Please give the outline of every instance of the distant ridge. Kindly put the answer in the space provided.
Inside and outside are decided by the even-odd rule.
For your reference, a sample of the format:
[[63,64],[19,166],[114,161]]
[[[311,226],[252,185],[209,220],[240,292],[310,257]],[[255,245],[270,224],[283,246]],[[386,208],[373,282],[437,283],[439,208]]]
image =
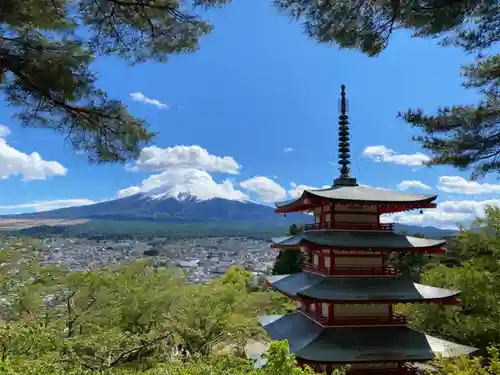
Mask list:
[[202,199],[183,192],[178,192],[174,195],[154,190],[145,194],[137,194],[127,197],[89,205],[64,208],[49,211],[1,216],[6,218],[41,219],[90,219],[159,221],[181,223],[196,223],[216,221],[261,221],[292,222],[311,222],[312,216],[300,213],[284,216],[275,214],[272,208],[249,201],[224,199],[220,198]]
[[[189,193],[172,190],[156,189],[147,193],[142,193],[122,198],[89,205],[64,208],[49,211],[23,214],[2,216],[4,218],[29,219],[37,220],[46,219],[89,219],[93,221],[105,221],[107,226],[126,227],[128,231],[134,230],[133,222],[142,222],[135,225],[144,228],[146,222],[165,223],[180,229],[182,225],[190,225],[190,232],[197,233],[195,229],[198,225],[213,228],[217,228],[217,232],[224,233],[224,227],[229,232],[233,233],[229,228],[239,227],[248,231],[269,228],[286,228],[293,223],[308,223],[312,222],[312,216],[300,213],[281,215],[275,214],[271,207],[244,200],[233,200],[218,198],[199,198]],[[440,238],[453,235],[456,231],[444,230],[432,227],[424,227],[395,224],[395,230],[399,232],[405,232],[411,235],[418,233],[430,238]],[[43,225],[38,229],[44,233],[65,233],[65,230],[50,229]],[[83,228],[95,228],[87,224],[73,226],[68,233]],[[37,229],[30,227],[27,231],[20,231],[26,234],[37,233]],[[112,222],[128,222],[121,224],[112,224]]]

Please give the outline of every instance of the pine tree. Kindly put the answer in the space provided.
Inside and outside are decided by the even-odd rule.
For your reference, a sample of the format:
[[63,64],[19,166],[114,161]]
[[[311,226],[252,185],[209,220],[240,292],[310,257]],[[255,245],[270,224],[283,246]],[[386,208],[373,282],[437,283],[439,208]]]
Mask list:
[[16,116],[24,126],[53,129],[66,135],[74,149],[87,152],[91,162],[111,162],[124,161],[137,156],[142,146],[149,142],[155,134],[147,130],[145,122],[130,115],[120,101],[109,98],[96,84],[97,76],[90,66],[95,57],[114,55],[127,60],[132,64],[149,60],[165,62],[170,54],[197,51],[199,38],[209,33],[213,27],[194,12],[203,8],[223,5],[231,0],[194,0],[190,1],[170,0],[1,0],[0,5],[0,90],[5,94],[8,104],[17,109]]
[[500,171],[500,54],[482,55],[486,49],[493,47],[500,41],[500,2],[480,0],[341,0],[320,1],[316,0],[274,0],[276,5],[291,16],[304,22],[306,33],[321,43],[336,43],[342,48],[357,49],[370,56],[376,56],[386,48],[395,29],[402,28],[414,31],[413,37],[437,38],[442,46],[459,46],[469,53],[477,53],[478,57],[475,63],[463,67],[464,87],[479,90],[484,97],[477,105],[459,105],[441,108],[436,115],[426,115],[421,109],[411,109],[398,116],[413,126],[422,130],[423,135],[413,138],[432,153],[431,165],[447,164],[463,169],[473,168],[473,177]]

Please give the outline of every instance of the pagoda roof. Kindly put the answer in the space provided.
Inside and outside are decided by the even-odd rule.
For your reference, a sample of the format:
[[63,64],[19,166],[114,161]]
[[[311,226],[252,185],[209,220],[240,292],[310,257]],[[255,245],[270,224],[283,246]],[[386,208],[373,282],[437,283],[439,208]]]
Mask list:
[[429,203],[438,197],[434,194],[415,194],[400,192],[395,192],[383,189],[379,189],[357,185],[352,186],[346,185],[333,185],[332,187],[324,189],[312,190],[304,190],[300,197],[295,199],[276,203],[276,208],[282,208],[299,203],[306,198],[317,198],[335,201],[356,202],[361,202],[375,204],[406,203],[406,204],[415,203]]
[[440,300],[457,297],[461,292],[414,283],[405,275],[393,277],[330,277],[304,272],[294,274],[273,276],[266,278],[273,288],[285,294],[293,297],[300,296],[317,300],[326,301],[359,302],[359,303],[375,301],[393,301],[408,302]]
[[280,237],[272,239],[273,244],[277,247],[296,247],[305,244],[309,244],[328,247],[348,248],[352,248],[401,249],[434,248],[443,246],[447,241],[413,237],[391,232],[353,232],[325,230],[327,231],[304,231],[292,236]]
[[475,352],[476,348],[460,345],[421,333],[404,326],[352,327],[340,327],[324,328],[300,312],[284,315],[262,316],[259,321],[274,341],[287,339],[291,352],[299,358],[307,361],[327,363],[357,363],[382,361],[387,362],[421,362],[431,360],[437,356],[454,357]]

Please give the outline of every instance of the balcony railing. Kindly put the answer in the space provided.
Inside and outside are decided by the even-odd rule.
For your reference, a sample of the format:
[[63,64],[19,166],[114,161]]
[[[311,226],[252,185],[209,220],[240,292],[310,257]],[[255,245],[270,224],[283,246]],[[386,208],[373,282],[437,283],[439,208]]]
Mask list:
[[310,224],[304,224],[303,226],[304,230],[313,230],[328,229],[332,229],[332,227],[331,223],[321,223],[323,224],[317,223],[314,223]]
[[330,319],[318,313],[313,313],[305,311],[305,309],[301,310],[310,317],[324,326],[351,326],[384,325],[406,325],[408,322],[408,317],[395,313],[391,316],[371,316],[355,317],[357,316],[349,317],[333,317],[333,319]]
[[322,223],[304,224],[304,230],[313,230],[330,229],[347,230],[386,231],[393,231],[393,223],[362,223],[340,222],[334,222],[332,223],[328,222],[326,223]]
[[303,270],[308,271],[319,273],[326,275],[351,276],[363,276],[367,275],[386,276],[392,276],[399,275],[397,271],[393,266],[379,267],[336,267],[332,268],[328,267],[322,267],[309,263],[305,263],[301,266]]

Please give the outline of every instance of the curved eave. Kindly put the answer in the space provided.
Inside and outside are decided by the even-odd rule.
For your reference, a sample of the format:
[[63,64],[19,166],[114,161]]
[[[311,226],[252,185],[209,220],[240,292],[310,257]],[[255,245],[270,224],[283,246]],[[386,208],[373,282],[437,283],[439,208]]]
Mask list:
[[318,206],[320,202],[305,198],[304,192],[299,198],[292,200],[274,203],[276,207],[274,211],[276,213],[283,214],[295,212],[302,212],[311,210]]
[[438,355],[445,358],[454,358],[459,357],[463,355],[469,355],[479,350],[477,348],[473,347],[454,343],[449,341],[425,334],[427,340],[433,352]]
[[414,283],[403,275],[398,278],[361,278],[351,277],[347,279],[326,277],[303,272],[297,274],[273,276],[266,277],[268,285],[283,294],[292,298],[298,297],[319,302],[332,302],[346,304],[385,303],[405,303],[409,302],[432,303],[440,303],[448,305],[454,305],[459,303],[460,292],[451,290]]
[[392,192],[380,189],[376,189],[357,186],[341,187],[316,190],[304,190],[300,197],[290,200],[275,203],[276,208],[275,213],[287,213],[305,211],[311,210],[326,201],[344,204],[377,205],[386,207],[380,213],[398,212],[408,210],[424,208],[435,208],[436,204],[432,202],[437,199],[437,195],[415,194],[410,194],[398,192]]
[[448,241],[444,240],[434,240],[401,235],[389,232],[389,233],[346,232],[343,231],[311,231],[307,232],[302,232],[292,236],[272,238],[271,248],[298,250],[302,247],[316,249],[328,248],[346,250],[358,250],[360,249],[382,251],[394,251],[398,250],[421,251],[429,253],[443,253],[446,251],[441,247]]
[[308,361],[327,363],[358,363],[382,361],[387,362],[421,362],[431,360],[440,355],[453,357],[474,352],[475,348],[464,346],[443,340],[415,331],[408,327],[382,327],[342,327],[324,328],[298,312],[282,316],[277,315],[259,318],[262,326],[274,340],[282,340],[287,339],[292,353],[298,358]]
[[438,247],[420,248],[386,248],[388,247],[380,248],[371,247],[367,248],[355,248],[357,247],[349,248],[333,246],[307,245],[289,245],[271,244],[271,248],[279,250],[283,250],[298,251],[305,246],[308,249],[314,249],[318,250],[328,248],[335,250],[350,251],[365,251],[380,252],[408,252],[415,253],[432,254],[436,254],[441,255],[446,254],[446,249]]
[[347,186],[334,189],[330,188],[326,189],[312,190],[305,190],[304,193],[308,196],[324,199],[332,199],[337,201],[354,202],[365,202],[371,204],[412,203],[416,204],[421,203],[429,203],[437,199],[437,194],[413,194],[401,192],[395,192],[387,190],[366,187],[357,185],[359,186]]

